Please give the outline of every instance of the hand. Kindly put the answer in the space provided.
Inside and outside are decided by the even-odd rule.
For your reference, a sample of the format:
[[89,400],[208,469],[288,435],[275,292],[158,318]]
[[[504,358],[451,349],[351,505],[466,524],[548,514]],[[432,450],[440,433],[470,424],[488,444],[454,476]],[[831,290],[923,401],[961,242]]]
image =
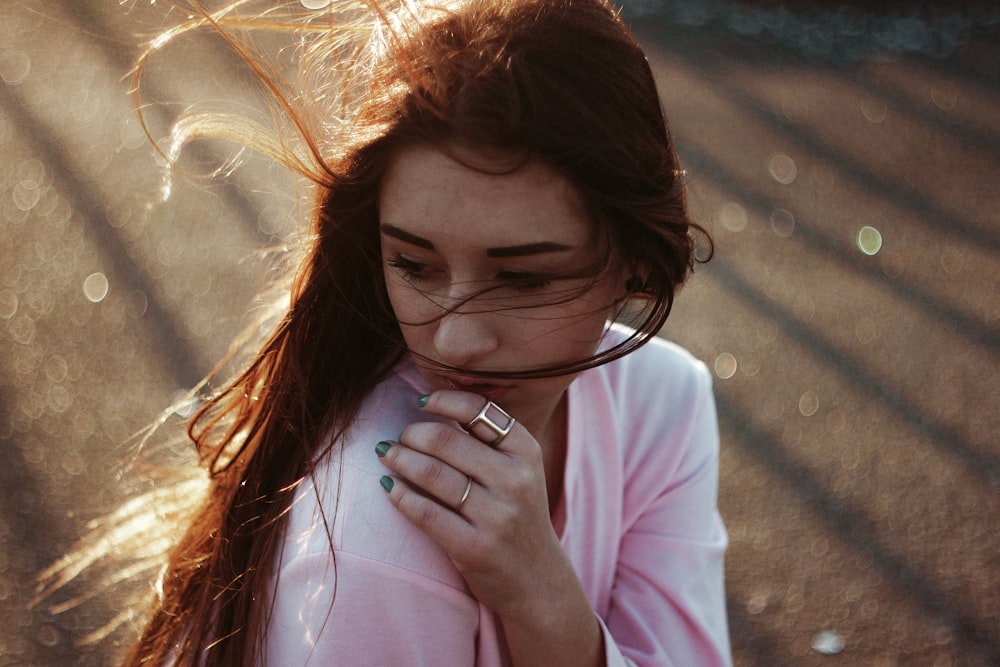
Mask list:
[[[551,524],[541,448],[528,431],[517,422],[495,449],[487,445],[495,436],[485,425],[474,426],[471,434],[440,422],[419,422],[408,425],[399,441],[384,451],[382,462],[398,476],[389,494],[391,501],[408,520],[433,539],[446,551],[476,598],[503,617],[534,613],[545,600],[545,583],[564,580],[567,570],[576,579]],[[478,414],[486,399],[468,392],[440,391],[429,396],[424,411],[466,424]],[[494,420],[507,421],[490,412]]]
[[[446,552],[476,598],[499,616],[513,665],[554,667],[564,665],[578,667],[603,664],[602,633],[584,591],[551,525],[541,446],[522,425],[516,423],[504,439],[491,448],[495,435],[485,425],[474,425],[471,434],[444,423],[418,422],[405,427],[399,443],[380,444],[377,451],[385,464],[402,479],[386,486],[391,501],[412,524],[436,541]],[[480,412],[486,399],[466,392],[440,391],[428,396],[424,411],[467,424]]]

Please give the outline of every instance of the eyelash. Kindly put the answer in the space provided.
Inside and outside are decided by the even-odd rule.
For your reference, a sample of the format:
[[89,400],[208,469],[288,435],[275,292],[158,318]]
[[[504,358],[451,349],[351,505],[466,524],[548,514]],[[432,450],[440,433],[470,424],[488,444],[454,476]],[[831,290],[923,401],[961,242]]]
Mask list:
[[407,281],[419,280],[427,267],[427,265],[406,258],[398,255],[388,260],[389,265],[400,272]]
[[527,293],[540,290],[548,287],[552,281],[542,274],[506,272],[503,272],[501,275],[503,279],[509,282],[511,288],[515,291],[521,293]]
[[[507,282],[514,291],[521,293],[527,293],[543,289],[551,285],[551,280],[543,274],[513,272],[506,271],[498,274],[499,278]],[[400,255],[398,255],[388,260],[389,265],[400,272],[407,281],[413,282],[426,279],[425,273],[428,268],[426,264],[409,259]]]

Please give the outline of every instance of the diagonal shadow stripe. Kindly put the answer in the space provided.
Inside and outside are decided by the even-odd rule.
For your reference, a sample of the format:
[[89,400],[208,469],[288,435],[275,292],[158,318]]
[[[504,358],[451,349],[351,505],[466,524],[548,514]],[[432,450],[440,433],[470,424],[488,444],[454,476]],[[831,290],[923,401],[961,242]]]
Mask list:
[[[1000,138],[995,133],[969,125],[969,121],[947,113],[929,102],[904,93],[893,84],[882,80],[872,68],[850,65],[824,67],[824,73],[835,75],[846,84],[866,91],[889,102],[918,121],[933,128],[940,133],[950,135],[970,149],[994,157],[1000,157]],[[993,66],[993,77],[983,71],[965,66],[956,58],[940,60],[914,54],[909,57],[916,61],[921,69],[937,71],[937,80],[968,84],[994,94],[1000,87],[1000,67]],[[737,49],[733,46],[723,47],[727,57],[767,68],[787,66],[790,55],[781,51],[774,43],[762,41],[755,44],[753,49]],[[1000,106],[1000,96],[995,102]]]
[[[66,535],[66,522],[55,512],[50,500],[42,491],[45,487],[26,459],[21,444],[13,439],[19,436],[15,433],[13,438],[0,437],[0,490],[0,524],[10,528],[24,524],[24,530],[4,534],[4,549],[31,555],[30,562],[37,564],[51,562],[60,554],[54,549],[53,535]],[[39,660],[38,664],[61,665],[74,664],[74,658],[79,657],[79,650],[65,641],[50,643],[32,639],[19,647],[6,647],[13,652],[5,657]],[[29,625],[36,630],[51,620],[38,610],[28,611],[27,606],[34,580],[17,581],[13,600],[5,595],[5,606],[15,601],[23,604],[24,614],[35,616]],[[5,396],[0,395],[0,415],[11,415]],[[2,573],[5,579],[11,579],[19,574],[11,568]],[[30,648],[31,655],[17,654],[26,646]],[[11,558],[11,563],[23,560]]]
[[880,80],[875,73],[870,70],[861,69],[851,72],[850,84],[884,100],[926,126],[930,127],[940,134],[950,135],[971,151],[986,155],[1000,162],[1000,138],[995,134],[969,125],[967,120],[945,112],[941,109],[928,102],[906,94],[891,84]]
[[920,67],[937,72],[936,77],[942,80],[971,84],[995,95],[1000,89],[1000,45],[1000,23],[995,23],[991,26],[984,26],[976,31],[978,48],[986,50],[991,50],[993,54],[982,54],[986,56],[972,61],[959,53],[959,57],[941,60],[924,57],[916,57]]
[[[833,144],[818,137],[806,128],[782,121],[769,107],[738,86],[737,81],[728,81],[726,85],[715,86],[716,92],[728,98],[748,116],[795,142],[806,150],[829,161],[860,188],[882,199],[890,201],[929,228],[963,236],[969,241],[1000,254],[1000,234],[996,230],[978,226],[965,218],[962,213],[945,209],[918,191],[888,179]],[[707,78],[713,78],[713,68],[700,61],[695,50],[689,52],[681,45],[659,44],[672,57]],[[653,41],[662,43],[666,40],[657,40],[653,35]]]
[[[116,30],[108,21],[95,17],[86,23],[82,22],[78,13],[70,6],[59,20],[72,26],[78,40],[87,42],[102,51],[114,70],[123,74],[130,72],[134,64],[134,56],[119,43],[98,36],[113,34]],[[228,178],[218,180],[218,193],[225,207],[236,219],[240,221],[251,235],[262,240],[275,240],[275,235],[263,232],[258,224],[261,211],[244,193],[239,184]],[[196,142],[185,146],[185,150],[197,164],[220,164],[223,159],[200,143]],[[229,49],[216,49],[213,55],[213,67],[221,69],[223,65],[231,71],[237,70],[244,63],[235,57]],[[142,111],[148,117],[154,117],[162,124],[167,125],[161,108],[153,106]],[[158,93],[155,82],[146,81],[144,87],[152,98],[163,99],[164,95]],[[63,0],[63,4],[72,3],[76,0]]]
[[[954,308],[933,296],[906,282],[891,279],[870,262],[859,261],[857,253],[845,251],[842,240],[828,235],[797,216],[795,223],[795,235],[813,251],[829,257],[853,273],[863,275],[867,278],[878,283],[952,328],[955,333],[981,346],[995,355],[1000,357],[1000,332]],[[688,144],[681,144],[678,149],[682,163],[710,176],[720,188],[731,192],[744,201],[766,214],[780,206],[763,195],[747,180],[726,167],[711,155]]]
[[161,350],[165,369],[177,387],[191,387],[199,381],[211,365],[199,357],[198,352],[173,333],[179,328],[176,316],[158,300],[155,282],[140,266],[131,259],[126,247],[113,225],[105,223],[107,212],[114,208],[98,198],[99,189],[79,178],[80,170],[73,167],[64,148],[57,143],[58,132],[31,116],[6,87],[0,88],[0,110],[9,117],[18,128],[18,135],[53,173],[54,181],[67,198],[74,213],[82,218],[91,238],[114,273],[147,297],[148,305],[142,320],[149,328],[152,346]]
[[885,178],[881,174],[856,160],[833,144],[821,139],[806,128],[794,124],[781,122],[771,110],[744,91],[731,86],[719,88],[749,115],[771,126],[775,131],[788,137],[811,152],[828,160],[861,187],[883,199],[891,201],[916,219],[922,220],[928,227],[942,230],[963,236],[970,241],[994,252],[1000,252],[1000,235],[996,231],[977,226],[969,221],[960,213],[943,208],[916,189],[907,187]]
[[859,551],[872,556],[874,564],[889,578],[895,581],[902,592],[914,600],[932,617],[946,622],[959,640],[980,652],[985,664],[1000,664],[1000,635],[983,619],[975,617],[944,593],[937,585],[903,557],[895,553],[879,539],[877,532],[867,519],[828,492],[812,472],[789,459],[773,437],[757,427],[725,390],[716,391],[720,421],[727,429],[736,434],[735,443],[742,447],[803,499],[804,503],[826,521],[840,536],[843,540]]
[[722,259],[717,259],[705,270],[717,278],[723,286],[745,303],[772,320],[784,331],[851,385],[859,388],[883,404],[897,417],[928,437],[937,448],[960,461],[974,474],[983,478],[996,489],[1000,489],[1000,457],[977,450],[950,426],[943,424],[924,414],[901,394],[887,385],[846,353],[829,342],[816,331],[804,325],[795,317],[751,286]]

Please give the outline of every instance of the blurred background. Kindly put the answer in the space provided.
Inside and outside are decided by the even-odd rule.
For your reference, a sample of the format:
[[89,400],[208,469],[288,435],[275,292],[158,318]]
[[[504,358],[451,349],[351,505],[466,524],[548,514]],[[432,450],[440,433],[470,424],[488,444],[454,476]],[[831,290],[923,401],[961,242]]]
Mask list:
[[[687,175],[692,213],[716,235],[716,254],[683,291],[664,334],[688,347],[714,370],[723,440],[720,504],[732,537],[727,563],[730,619],[736,665],[1000,666],[1000,222],[1000,9],[993,3],[630,1],[623,11],[648,50]],[[154,3],[107,0],[3,0],[0,4],[0,549],[0,665],[99,665],[109,663],[114,642],[87,647],[78,643],[120,611],[112,594],[52,615],[46,603],[29,611],[37,576],[86,532],[89,523],[146,486],[127,471],[133,452],[127,440],[208,372],[255,308],[271,266],[266,251],[280,249],[295,225],[296,189],[286,173],[251,155],[241,156],[242,168],[212,183],[176,178],[169,184],[131,108],[127,72],[165,12]],[[217,40],[204,38],[174,47],[147,72],[148,124],[154,137],[166,136],[170,120],[194,101],[237,110],[252,102],[252,80]],[[202,144],[188,157],[195,164],[222,164]],[[80,581],[52,601],[62,604],[87,589]]]

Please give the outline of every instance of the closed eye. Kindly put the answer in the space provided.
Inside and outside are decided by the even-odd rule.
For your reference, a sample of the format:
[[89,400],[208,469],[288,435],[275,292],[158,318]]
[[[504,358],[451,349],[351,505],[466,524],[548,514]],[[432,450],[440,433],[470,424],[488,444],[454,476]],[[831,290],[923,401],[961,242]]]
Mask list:
[[523,272],[503,271],[498,274],[499,279],[509,284],[512,289],[518,292],[531,292],[540,290],[549,286],[552,281],[550,276],[546,274]]
[[397,255],[387,260],[388,264],[395,269],[408,281],[416,281],[424,278],[428,268],[426,264],[409,259],[400,255]]
[[[528,293],[540,291],[551,285],[552,281],[551,275],[540,273],[516,271],[499,271],[495,277],[498,281],[517,293]],[[397,254],[387,260],[387,264],[397,271],[407,281],[412,283],[430,280],[434,272],[431,266],[425,263]]]

